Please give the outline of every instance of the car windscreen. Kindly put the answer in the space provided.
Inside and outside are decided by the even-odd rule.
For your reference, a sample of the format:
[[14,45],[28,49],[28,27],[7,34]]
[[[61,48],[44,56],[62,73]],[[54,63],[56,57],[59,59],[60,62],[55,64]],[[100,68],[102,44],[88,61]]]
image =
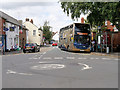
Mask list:
[[30,44],[26,44],[25,46],[30,46]]
[[31,46],[29,47],[34,46],[36,45],[33,44],[27,44],[24,46]]

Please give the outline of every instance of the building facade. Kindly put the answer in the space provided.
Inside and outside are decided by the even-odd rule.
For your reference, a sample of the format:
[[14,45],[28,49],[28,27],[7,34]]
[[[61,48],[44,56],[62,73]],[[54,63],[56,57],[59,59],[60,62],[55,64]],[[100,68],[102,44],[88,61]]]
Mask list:
[[18,47],[19,49],[19,33],[20,27],[23,25],[19,24],[19,23],[16,19],[12,17],[1,11],[0,10],[0,15],[1,19],[0,20],[2,20],[2,26],[1,24],[2,28],[1,27],[2,35],[2,43],[4,47],[5,51],[16,50]]
[[6,35],[4,30],[3,29],[5,23],[5,19],[3,18],[2,17],[2,13],[0,13],[1,14],[0,17],[0,53],[2,50],[3,49],[5,50],[5,47],[3,48],[2,47],[6,45],[6,40],[5,42],[6,38]]
[[[22,25],[22,27],[20,31],[19,32],[19,47],[22,48],[23,48],[28,41],[28,33],[27,35],[28,29],[24,26]],[[19,20],[19,23],[22,24],[22,21],[23,20]]]
[[116,28],[115,24],[114,27],[110,21],[106,21],[105,24],[106,25],[101,26],[100,29],[96,29],[96,31],[92,31],[92,40],[95,40],[97,45],[96,46],[97,50],[102,52],[103,50],[103,52],[107,51],[107,47],[109,47],[109,51],[113,52],[114,51],[120,51],[120,37],[119,39],[120,31]]
[[41,45],[42,44],[42,40],[43,34],[42,30],[39,30],[37,26],[33,24],[33,22],[32,18],[30,22],[29,19],[26,19],[26,20],[23,25],[28,29],[28,43],[38,43],[36,44]]

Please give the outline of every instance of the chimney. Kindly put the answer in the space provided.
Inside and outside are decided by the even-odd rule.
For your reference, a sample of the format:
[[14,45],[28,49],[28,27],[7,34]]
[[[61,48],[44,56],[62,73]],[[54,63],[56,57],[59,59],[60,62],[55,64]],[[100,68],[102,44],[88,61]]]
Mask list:
[[33,20],[32,18],[30,22],[33,24]]
[[82,16],[81,21],[81,23],[84,23],[84,18]]
[[29,21],[29,18],[26,18],[26,21]]

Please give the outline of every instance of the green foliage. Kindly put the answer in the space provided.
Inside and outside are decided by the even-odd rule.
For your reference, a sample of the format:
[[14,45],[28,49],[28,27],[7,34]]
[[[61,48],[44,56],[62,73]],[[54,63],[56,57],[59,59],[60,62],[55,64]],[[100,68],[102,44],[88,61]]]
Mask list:
[[41,27],[37,30],[42,30],[42,27]]
[[50,41],[52,38],[52,32],[50,30],[51,27],[49,26],[49,22],[47,21],[44,22],[43,31],[43,37],[45,37],[45,41]]
[[87,18],[88,22],[92,25],[91,26],[95,25],[97,26],[104,25],[102,24],[106,21],[104,20],[111,20],[109,21],[113,23],[113,25],[116,25],[118,29],[119,28],[120,28],[119,24],[120,26],[120,2],[61,2],[61,6],[63,10],[63,11],[67,13],[67,15],[71,15],[71,18],[74,20],[79,18],[81,14],[81,13],[88,14]]

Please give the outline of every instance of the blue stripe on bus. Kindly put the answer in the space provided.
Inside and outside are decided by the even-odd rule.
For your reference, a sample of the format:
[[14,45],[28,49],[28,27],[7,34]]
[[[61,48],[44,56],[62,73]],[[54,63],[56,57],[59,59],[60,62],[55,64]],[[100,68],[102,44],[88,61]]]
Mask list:
[[90,46],[87,44],[82,44],[74,43],[74,47],[78,49],[88,49]]

